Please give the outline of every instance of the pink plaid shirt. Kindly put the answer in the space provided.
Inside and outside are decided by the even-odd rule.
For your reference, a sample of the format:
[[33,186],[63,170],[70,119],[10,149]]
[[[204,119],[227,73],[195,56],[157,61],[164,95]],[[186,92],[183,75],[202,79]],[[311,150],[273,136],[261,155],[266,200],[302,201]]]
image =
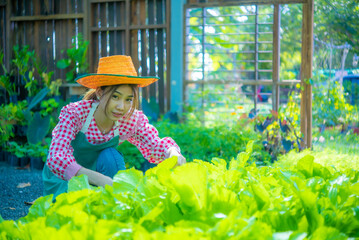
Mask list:
[[[73,155],[73,149],[70,143],[82,128],[90,111],[93,100],[84,100],[71,103],[62,108],[59,118],[59,121],[52,133],[52,140],[47,160],[47,164],[50,170],[57,176],[62,179],[67,180],[71,179],[78,171],[82,167],[76,161]],[[120,119],[117,128],[119,128],[119,136],[121,140],[127,140],[136,146],[142,154],[149,162],[157,164],[167,158],[169,149],[173,147],[180,153],[180,149],[173,139],[166,137],[162,139],[159,138],[157,129],[149,123],[147,118],[142,111],[136,110],[128,120],[124,118]],[[93,117],[88,129],[85,134],[88,141],[93,144],[99,144],[108,141],[114,137],[114,128],[108,134],[103,135],[98,128]]]

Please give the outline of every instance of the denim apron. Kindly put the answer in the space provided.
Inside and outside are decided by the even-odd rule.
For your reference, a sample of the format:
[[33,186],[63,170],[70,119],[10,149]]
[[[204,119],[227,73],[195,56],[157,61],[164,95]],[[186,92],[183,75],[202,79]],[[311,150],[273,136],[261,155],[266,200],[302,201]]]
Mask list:
[[[93,103],[89,114],[86,119],[86,121],[80,132],[76,135],[75,139],[70,143],[74,150],[73,155],[77,163],[83,167],[96,171],[96,167],[98,158],[100,154],[104,149],[111,148],[116,148],[120,144],[118,143],[124,141],[119,139],[119,129],[115,127],[114,134],[114,138],[106,142],[99,144],[93,144],[88,142],[86,138],[85,134],[89,126],[92,119],[94,113],[99,103]],[[58,195],[62,193],[67,192],[68,186],[68,181],[60,179],[53,173],[45,163],[42,174],[44,189],[44,195],[54,194],[53,198],[55,199]],[[119,123],[116,121],[115,126]]]

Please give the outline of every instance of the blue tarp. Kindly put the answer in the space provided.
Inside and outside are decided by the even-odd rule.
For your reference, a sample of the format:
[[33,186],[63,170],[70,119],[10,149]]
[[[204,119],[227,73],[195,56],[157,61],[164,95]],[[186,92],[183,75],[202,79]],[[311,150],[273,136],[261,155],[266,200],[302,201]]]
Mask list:
[[348,93],[349,93],[349,98],[350,104],[355,105],[359,105],[359,75],[349,75],[343,77],[343,83],[344,91]]

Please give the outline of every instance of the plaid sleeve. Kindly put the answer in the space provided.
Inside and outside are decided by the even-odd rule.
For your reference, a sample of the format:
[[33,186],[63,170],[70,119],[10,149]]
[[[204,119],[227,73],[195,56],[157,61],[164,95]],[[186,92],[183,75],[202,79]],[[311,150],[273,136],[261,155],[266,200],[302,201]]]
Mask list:
[[168,150],[171,148],[175,148],[180,154],[180,149],[173,139],[169,137],[159,138],[157,129],[153,125],[149,124],[148,118],[141,112],[139,111],[138,121],[137,121],[135,130],[133,135],[127,139],[131,143],[137,147],[141,153],[149,162],[158,164],[159,163],[168,157]]
[[52,139],[47,160],[47,164],[50,170],[59,178],[64,180],[68,180],[72,178],[77,172],[81,167],[79,164],[77,164],[73,156],[73,149],[70,143],[74,139],[76,135],[80,130],[82,126],[81,115],[81,110],[79,113],[79,106],[75,106],[74,104],[69,104],[62,109],[59,117],[59,121],[52,133]]

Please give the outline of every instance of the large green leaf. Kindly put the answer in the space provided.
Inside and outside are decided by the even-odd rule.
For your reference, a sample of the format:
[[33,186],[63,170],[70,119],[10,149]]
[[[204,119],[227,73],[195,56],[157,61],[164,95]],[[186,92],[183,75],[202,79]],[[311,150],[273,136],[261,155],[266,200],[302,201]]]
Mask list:
[[81,175],[79,176],[75,176],[70,179],[68,185],[68,192],[78,191],[84,189],[92,189],[88,181],[88,176],[86,175]]
[[348,239],[348,236],[344,235],[346,234],[341,233],[336,229],[335,228],[322,226],[323,227],[318,228],[313,234],[310,239],[316,240],[320,240],[324,239],[329,240],[343,240]]
[[50,116],[42,117],[40,113],[39,112],[35,112],[33,116],[33,117],[29,123],[27,130],[26,136],[29,143],[35,145],[40,142],[45,138],[48,133],[50,126]]
[[113,179],[113,183],[114,193],[125,192],[131,192],[135,191],[143,177],[143,173],[133,168],[130,169],[122,171],[120,171],[115,175]]
[[324,179],[328,179],[332,176],[330,172],[327,167],[325,167],[319,164],[314,162],[313,165],[313,174],[314,176],[318,176],[324,178]]
[[207,176],[207,172],[205,168],[199,164],[188,163],[175,169],[170,176],[170,182],[171,186],[175,189],[178,194],[180,198],[179,204],[181,208],[184,213],[193,213],[205,209],[207,205],[208,195]]
[[314,157],[311,155],[307,155],[298,161],[297,166],[298,170],[301,172],[308,178],[313,176],[313,169]]
[[265,206],[265,205],[269,203],[270,198],[269,194],[262,184],[260,183],[252,183],[251,186],[252,190],[254,194],[254,197],[257,203],[259,211],[260,210]]
[[308,234],[307,233],[299,232],[295,232],[291,234],[289,240],[304,240],[307,236]]
[[28,109],[26,110],[30,111],[33,108],[39,103],[43,100],[50,91],[51,90],[46,87],[44,88],[38,93],[37,94],[31,101],[29,104]]
[[299,192],[299,197],[303,206],[304,211],[306,218],[308,222],[308,230],[309,234],[313,233],[316,229],[322,226],[323,226],[324,221],[323,216],[319,214],[317,206],[317,195],[312,192],[308,190],[304,190]]
[[64,69],[70,66],[71,62],[70,60],[66,59],[62,59],[58,61],[56,65],[58,68],[63,69]]
[[21,230],[20,231],[19,226],[16,222],[12,221],[4,221],[0,223],[0,239],[5,239],[3,240],[12,239],[23,239],[24,235],[23,234],[23,230]]
[[20,222],[25,223],[33,221],[37,218],[41,217],[46,216],[47,211],[49,210],[52,205],[53,196],[52,195],[48,195],[43,197],[38,198],[30,208],[27,216],[21,219],[20,218]]

